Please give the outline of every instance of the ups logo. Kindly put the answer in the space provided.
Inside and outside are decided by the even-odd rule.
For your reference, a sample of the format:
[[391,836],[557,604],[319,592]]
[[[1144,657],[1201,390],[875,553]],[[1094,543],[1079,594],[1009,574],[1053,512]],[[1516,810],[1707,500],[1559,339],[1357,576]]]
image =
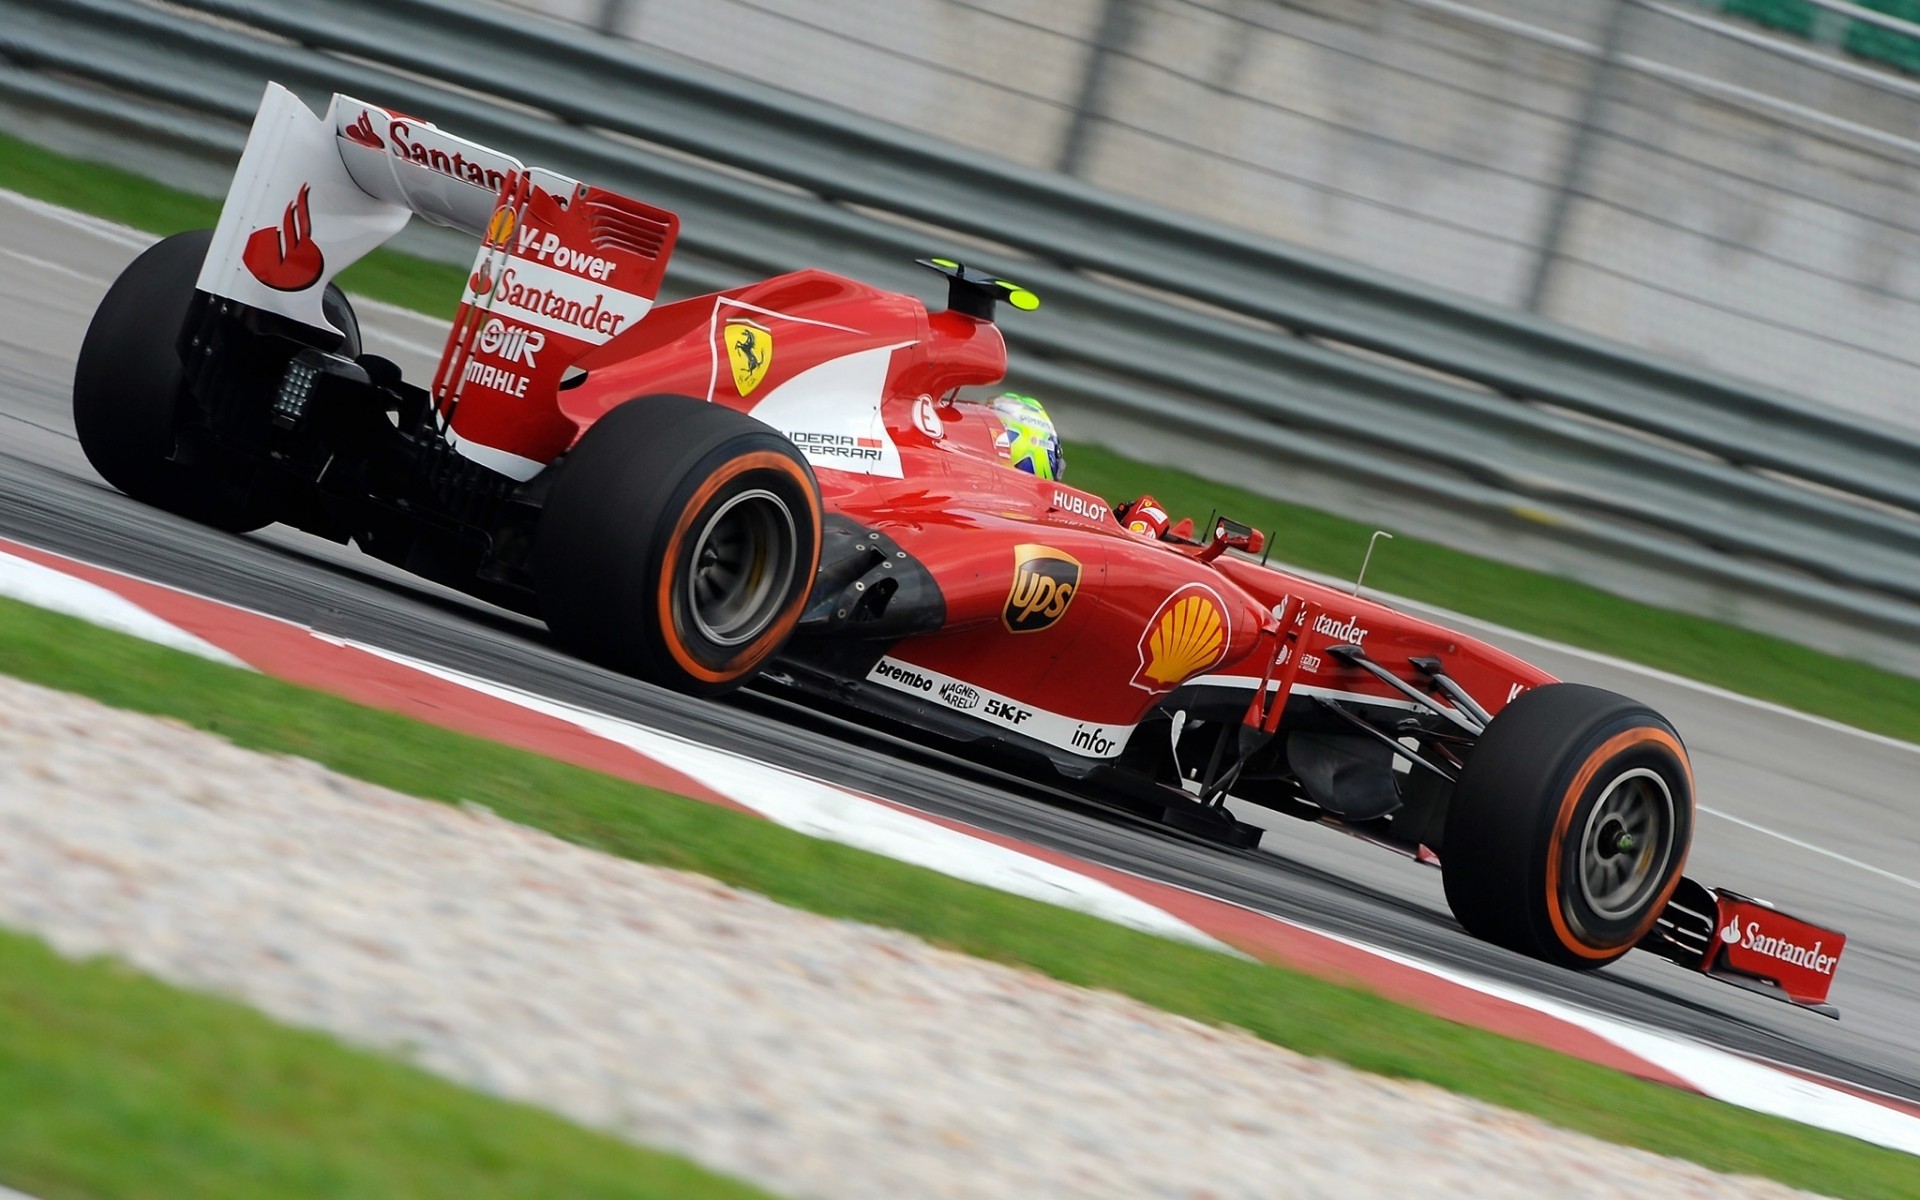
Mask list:
[[1036,632],[1052,626],[1067,610],[1080,583],[1081,565],[1076,559],[1052,548],[1031,544],[1015,545],[1015,573],[1003,614],[1003,622],[1010,633]]

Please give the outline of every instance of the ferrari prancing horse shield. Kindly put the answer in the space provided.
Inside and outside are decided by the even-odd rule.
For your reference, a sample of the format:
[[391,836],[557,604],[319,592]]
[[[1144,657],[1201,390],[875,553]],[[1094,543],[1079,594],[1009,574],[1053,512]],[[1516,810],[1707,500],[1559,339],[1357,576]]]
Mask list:
[[732,374],[738,393],[743,397],[750,395],[764,378],[770,364],[773,348],[772,334],[768,329],[752,321],[737,320],[726,323],[724,334]]

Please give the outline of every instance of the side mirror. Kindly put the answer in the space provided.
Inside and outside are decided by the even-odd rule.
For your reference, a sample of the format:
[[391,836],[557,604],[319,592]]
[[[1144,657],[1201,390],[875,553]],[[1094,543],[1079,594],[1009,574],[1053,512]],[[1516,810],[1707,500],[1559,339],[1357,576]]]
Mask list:
[[1249,553],[1260,553],[1266,544],[1263,532],[1242,523],[1218,516],[1214,523],[1211,541],[1196,556],[1203,561],[1212,561],[1229,548]]

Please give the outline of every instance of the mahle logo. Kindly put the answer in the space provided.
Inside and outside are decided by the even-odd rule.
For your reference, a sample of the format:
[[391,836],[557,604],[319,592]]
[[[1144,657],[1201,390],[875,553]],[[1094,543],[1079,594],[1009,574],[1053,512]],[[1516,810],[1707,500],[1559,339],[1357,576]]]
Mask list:
[[1066,612],[1080,583],[1081,565],[1076,559],[1050,547],[1032,544],[1014,546],[1015,570],[1012,585],[1003,613],[1003,622],[1010,633],[1032,633],[1051,627]]

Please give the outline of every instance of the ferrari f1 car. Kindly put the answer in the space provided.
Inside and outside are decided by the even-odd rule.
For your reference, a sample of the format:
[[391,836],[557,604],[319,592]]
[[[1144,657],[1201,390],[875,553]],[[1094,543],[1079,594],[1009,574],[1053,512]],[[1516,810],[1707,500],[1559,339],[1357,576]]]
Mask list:
[[[670,690],[712,697],[752,681],[1051,769],[1069,785],[1150,809],[1171,824],[1245,846],[1260,834],[1228,811],[1227,799],[1340,826],[1440,865],[1451,910],[1475,936],[1569,968],[1596,968],[1638,947],[1809,1007],[1823,1007],[1844,939],[1743,897],[1683,879],[1695,808],[1687,749],[1666,719],[1629,698],[1566,682],[1476,639],[1260,562],[1261,534],[1225,519],[1186,537],[1120,521],[1108,499],[1009,465],[1002,418],[963,393],[1000,382],[1008,362],[995,311],[1038,304],[1029,292],[948,259],[926,262],[945,278],[945,308],[814,269],[655,306],[679,223],[669,211],[523,163],[415,118],[338,95],[323,118],[270,85],[216,228],[161,240],[130,265],[98,307],[76,368],[73,415],[83,448],[103,477],[133,498],[233,531],[283,522],[542,620],[566,650]],[[435,376],[422,387],[362,348],[356,316],[332,277],[417,216],[471,233],[479,247]]]

